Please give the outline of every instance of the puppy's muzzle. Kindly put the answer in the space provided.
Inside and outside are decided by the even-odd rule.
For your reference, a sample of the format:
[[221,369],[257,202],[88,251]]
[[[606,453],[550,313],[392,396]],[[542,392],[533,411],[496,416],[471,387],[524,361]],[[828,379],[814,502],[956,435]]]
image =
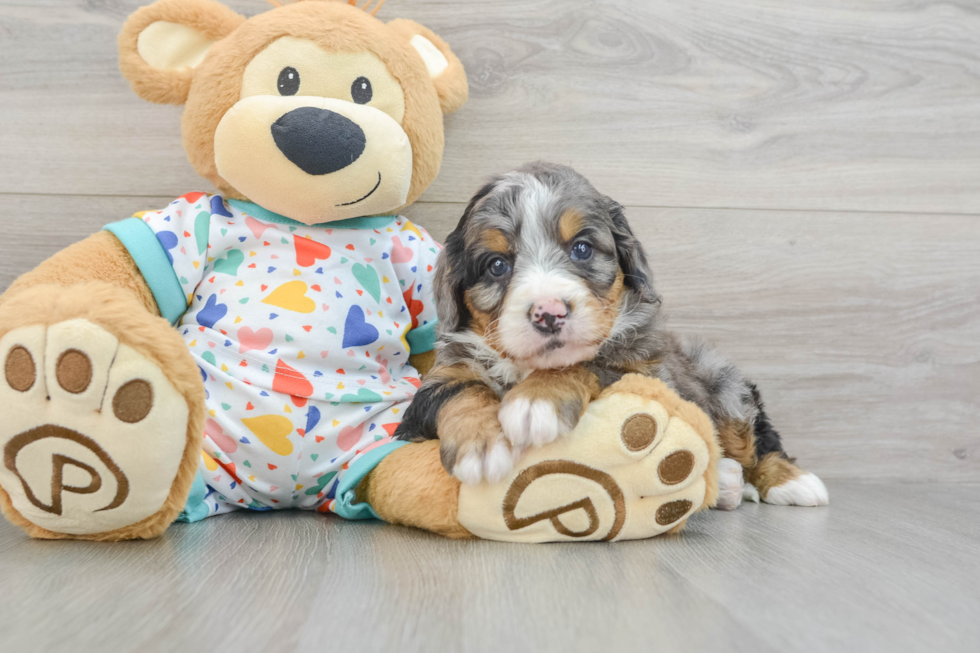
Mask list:
[[354,163],[365,150],[366,142],[365,132],[353,121],[333,111],[312,107],[300,107],[285,114],[276,121],[271,128],[274,141],[279,149],[289,160],[306,173],[312,175],[323,175],[338,171]]
[[528,317],[535,329],[545,335],[554,335],[559,333],[567,320],[571,312],[570,304],[566,301],[555,299],[548,299],[534,304],[528,312]]

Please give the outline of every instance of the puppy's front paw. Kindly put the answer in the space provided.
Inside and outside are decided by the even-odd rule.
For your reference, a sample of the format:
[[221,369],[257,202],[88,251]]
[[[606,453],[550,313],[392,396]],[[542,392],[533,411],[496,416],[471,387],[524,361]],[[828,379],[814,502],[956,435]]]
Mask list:
[[457,430],[440,433],[440,452],[442,463],[447,470],[465,484],[476,484],[486,480],[491,483],[497,482],[513,469],[514,457],[510,443],[506,441],[499,423],[495,419],[468,430]]
[[558,436],[566,434],[574,427],[561,418],[554,404],[546,399],[532,399],[519,395],[513,397],[509,394],[502,403],[498,416],[505,436],[518,451],[533,446],[542,446],[555,440]]

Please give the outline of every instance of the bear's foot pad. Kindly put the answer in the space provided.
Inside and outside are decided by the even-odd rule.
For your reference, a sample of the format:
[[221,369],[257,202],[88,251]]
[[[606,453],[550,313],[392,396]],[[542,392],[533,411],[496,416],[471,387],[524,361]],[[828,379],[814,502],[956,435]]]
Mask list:
[[543,448],[528,450],[510,475],[498,483],[460,487],[459,522],[473,534],[486,539],[526,542],[642,539],[680,528],[689,516],[704,504],[710,476],[706,471],[717,464],[718,450],[710,431],[702,434],[708,419],[689,403],[681,413],[689,417],[694,410],[702,418],[696,427],[678,413],[679,398],[657,380],[645,379],[631,382],[632,389],[645,388],[650,392],[613,392],[591,403],[575,430]]
[[161,511],[170,493],[184,454],[189,413],[187,403],[155,364],[100,327],[80,318],[48,326],[34,326],[13,330],[0,339],[0,405],[4,406],[4,419],[0,426],[0,485],[9,498],[9,507],[30,523],[52,533],[82,536],[110,532],[139,522]]

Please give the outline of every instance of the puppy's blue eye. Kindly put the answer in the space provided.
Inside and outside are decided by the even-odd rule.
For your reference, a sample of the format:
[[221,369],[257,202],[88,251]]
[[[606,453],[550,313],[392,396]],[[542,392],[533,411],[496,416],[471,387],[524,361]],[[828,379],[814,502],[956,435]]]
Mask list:
[[507,261],[501,258],[496,258],[490,263],[489,268],[490,272],[493,276],[498,277],[502,276],[511,271],[511,266]]
[[570,255],[573,261],[585,261],[591,258],[593,251],[592,247],[586,242],[581,241],[574,244],[571,249]]

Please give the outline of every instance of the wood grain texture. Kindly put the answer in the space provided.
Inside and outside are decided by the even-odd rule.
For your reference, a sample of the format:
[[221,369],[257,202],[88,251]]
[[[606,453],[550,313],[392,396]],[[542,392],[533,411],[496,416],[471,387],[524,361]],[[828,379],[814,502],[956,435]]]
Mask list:
[[[379,17],[407,16],[428,25],[451,43],[469,71],[472,102],[447,120],[447,147],[442,175],[408,215],[442,239],[456,223],[466,201],[485,176],[538,157],[573,164],[622,204],[649,253],[676,330],[707,335],[758,382],[790,452],[829,481],[832,507],[817,510],[748,505],[733,513],[697,514],[682,537],[619,544],[528,546],[448,541],[411,530],[296,513],[227,516],[172,528],[158,541],[113,545],[32,541],[0,519],[0,647],[3,651],[374,650],[423,651],[975,651],[980,640],[977,548],[980,526],[980,151],[980,9],[970,0],[836,0],[820,3],[772,0],[498,0],[389,0]],[[117,71],[115,37],[126,16],[147,0],[0,0],[0,288],[54,252],[135,211],[158,208],[189,190],[208,190],[186,161],[179,139],[180,108],[148,105],[135,97]],[[265,0],[225,0],[245,15],[266,10]]]
[[6,651],[315,651],[634,651],[735,652],[804,651],[975,651],[980,635],[976,542],[980,534],[980,508],[974,499],[980,486],[864,485],[840,482],[829,485],[834,504],[821,510],[748,504],[731,513],[709,512],[694,516],[683,536],[613,544],[522,545],[446,540],[417,531],[370,522],[355,523],[308,513],[227,515],[191,525],[175,525],[158,541],[121,544],[33,541],[8,523],[0,521],[0,638]]
[[[634,230],[647,249],[672,327],[682,333],[703,335],[738,363],[761,388],[769,413],[784,436],[787,449],[806,468],[824,477],[980,483],[980,222],[971,216],[626,208]],[[23,218],[9,226],[0,263],[0,288],[63,247],[134,211],[163,207],[171,198],[119,198],[0,195],[0,213]],[[408,215],[442,240],[457,223],[465,205],[420,203],[410,208]]]
[[[626,205],[691,206],[980,213],[980,8],[965,0],[834,0],[816,5],[800,0],[707,0],[691,3],[662,0],[507,0],[477,4],[455,0],[395,0],[381,9],[380,18],[407,16],[429,25],[455,47],[470,75],[472,102],[447,120],[448,143],[442,175],[424,197],[430,201],[464,201],[484,176],[538,157],[573,164]],[[117,71],[115,36],[125,17],[145,0],[1,0],[0,5],[0,122],[0,192],[124,195],[178,195],[200,184],[185,158],[178,137],[180,108],[148,105],[135,97]],[[264,0],[227,0],[229,5],[248,16],[268,8]]]

